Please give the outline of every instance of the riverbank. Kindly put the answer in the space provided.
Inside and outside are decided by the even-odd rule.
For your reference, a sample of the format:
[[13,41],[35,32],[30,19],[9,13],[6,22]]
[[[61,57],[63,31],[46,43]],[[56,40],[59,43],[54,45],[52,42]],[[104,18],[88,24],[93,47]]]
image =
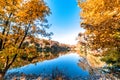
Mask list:
[[43,74],[43,73],[38,75],[34,74],[26,74],[17,72],[13,73],[9,73],[5,76],[5,80],[119,80],[119,79],[115,77],[114,78],[112,74],[96,74],[98,73],[94,74],[90,75],[91,76],[83,77],[82,76],[72,77],[66,76],[59,71],[55,71],[54,73],[47,75],[48,74]]

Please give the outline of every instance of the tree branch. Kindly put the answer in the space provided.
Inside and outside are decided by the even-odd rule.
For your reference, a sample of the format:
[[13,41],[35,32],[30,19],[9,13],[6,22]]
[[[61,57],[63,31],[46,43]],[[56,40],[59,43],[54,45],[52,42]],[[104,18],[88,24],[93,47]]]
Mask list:
[[[10,26],[9,22],[9,18],[10,19],[12,15],[12,11],[9,15],[9,16],[7,20],[6,22],[5,20],[5,25],[3,30],[2,35],[5,35],[6,29],[8,26],[10,27],[9,24]],[[0,43],[2,43],[2,46],[1,44],[0,49],[3,49],[5,44],[6,44],[6,39],[7,38],[3,39]],[[8,31],[6,36],[8,36],[9,30]]]
[[22,44],[24,41],[28,33],[29,27],[30,29],[30,24],[28,24],[28,28],[27,26],[25,30],[25,35],[24,35],[22,40],[18,48],[21,48]]
[[[19,35],[15,40],[15,45],[16,45],[19,38]],[[19,32],[20,32],[20,28],[19,26],[18,31]],[[17,35],[18,34],[20,33],[17,33]]]
[[7,67],[9,62],[9,56],[7,56],[6,60],[5,67]]
[[[5,20],[5,26],[6,26],[8,26],[9,22],[10,17],[11,19],[12,13],[13,12],[11,12],[7,20],[6,22]],[[6,28],[7,27],[4,27],[2,34],[3,36],[5,34]]]

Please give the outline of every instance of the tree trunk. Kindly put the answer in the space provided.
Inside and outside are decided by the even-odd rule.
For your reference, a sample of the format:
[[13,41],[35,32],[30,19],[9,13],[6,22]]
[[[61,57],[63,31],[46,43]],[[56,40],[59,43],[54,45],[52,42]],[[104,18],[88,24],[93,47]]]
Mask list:
[[15,60],[17,56],[17,54],[15,54],[12,60],[12,62],[11,60],[9,64],[8,61],[9,63],[9,56],[7,56],[7,60],[5,64],[6,64],[4,69],[2,70],[0,70],[0,80],[4,80],[4,77],[6,73]]
[[5,73],[1,72],[0,75],[0,80],[4,80]]
[[2,49],[2,45],[3,41],[0,37],[0,51]]

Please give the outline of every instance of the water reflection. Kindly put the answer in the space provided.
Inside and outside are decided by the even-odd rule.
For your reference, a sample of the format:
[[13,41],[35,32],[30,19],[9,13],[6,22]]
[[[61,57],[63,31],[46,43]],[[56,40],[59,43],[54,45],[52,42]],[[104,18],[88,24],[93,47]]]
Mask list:
[[40,74],[44,75],[48,75],[52,74],[52,77],[54,73],[55,75],[59,73],[55,72],[57,71],[61,74],[65,76],[68,76],[70,78],[79,77],[77,76],[86,77],[90,74],[89,73],[86,69],[83,69],[78,65],[81,59],[84,59],[81,57],[76,53],[68,53],[70,54],[60,55],[58,56],[60,57],[50,60],[46,60],[42,62],[39,62],[35,64],[31,64],[24,66],[20,68],[12,69],[7,72],[8,73],[10,74],[11,73],[17,72],[27,74],[29,74],[42,75]]

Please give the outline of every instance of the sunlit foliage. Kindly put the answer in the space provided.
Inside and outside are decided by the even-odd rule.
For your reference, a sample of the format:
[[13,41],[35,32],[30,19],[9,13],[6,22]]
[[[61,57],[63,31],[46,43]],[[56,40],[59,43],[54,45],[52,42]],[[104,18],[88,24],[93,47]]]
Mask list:
[[82,11],[81,11],[80,15],[82,20],[81,23],[81,27],[82,27],[86,30],[85,33],[86,34],[90,37],[89,38],[88,40],[90,45],[92,49],[101,50],[103,51],[101,52],[103,52],[106,59],[102,59],[108,63],[111,64],[115,65],[114,64],[118,66],[119,64],[116,63],[120,63],[120,55],[119,57],[120,53],[120,0],[83,0],[85,1],[78,0],[79,4],[79,7],[80,5]]
[[48,6],[47,6],[43,0],[0,0],[0,76],[5,74],[8,69],[13,66],[16,67],[16,66],[30,62],[31,60],[37,56],[37,54],[36,49],[34,45],[30,46],[27,46],[23,45],[24,42],[27,36],[31,37],[30,38],[30,40],[34,41],[35,36],[38,34],[40,34],[44,36],[50,35],[50,34],[46,32],[45,28],[49,28],[49,26],[45,17],[50,14],[50,10]]

